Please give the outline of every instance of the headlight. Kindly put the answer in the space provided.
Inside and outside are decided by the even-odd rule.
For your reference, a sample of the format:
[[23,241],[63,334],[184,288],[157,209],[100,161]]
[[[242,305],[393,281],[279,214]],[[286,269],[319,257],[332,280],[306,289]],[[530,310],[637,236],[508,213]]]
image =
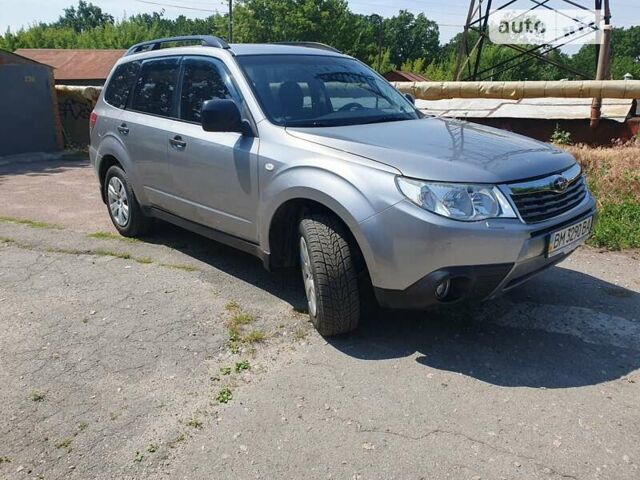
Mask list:
[[517,217],[512,207],[497,186],[465,184],[429,182],[400,177],[395,177],[399,189],[407,198],[422,208],[434,213],[453,219],[463,221],[477,221],[492,218],[513,218]]

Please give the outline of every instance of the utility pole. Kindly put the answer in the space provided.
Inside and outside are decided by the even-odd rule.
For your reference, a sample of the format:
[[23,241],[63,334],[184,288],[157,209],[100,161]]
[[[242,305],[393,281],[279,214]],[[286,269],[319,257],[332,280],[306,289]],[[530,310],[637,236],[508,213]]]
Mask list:
[[229,15],[228,33],[229,43],[233,42],[233,7],[232,0],[228,0],[228,6],[229,10],[228,17]]
[[[601,44],[599,49],[596,76],[596,80],[603,80],[607,78],[609,73],[610,56],[611,52],[610,45],[612,27],[610,23],[610,19],[611,15],[610,11],[609,0],[604,0],[604,25],[601,37]],[[590,127],[594,129],[598,127],[601,115],[602,97],[595,97],[592,102]]]
[[382,59],[383,30],[383,20],[381,16],[377,14],[372,14],[370,17],[373,22],[377,27],[377,41],[378,45],[377,60],[377,66],[376,70],[381,73],[380,71]]

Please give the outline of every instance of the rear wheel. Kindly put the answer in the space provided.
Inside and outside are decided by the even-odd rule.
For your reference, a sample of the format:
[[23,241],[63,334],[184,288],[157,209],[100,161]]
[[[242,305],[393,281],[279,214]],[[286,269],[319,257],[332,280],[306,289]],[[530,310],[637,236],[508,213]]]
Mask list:
[[299,229],[299,244],[300,263],[310,318],[320,334],[328,336],[349,332],[357,327],[360,316],[360,299],[357,274],[351,245],[343,224],[333,216],[324,214],[312,214],[300,220]]
[[104,197],[106,201],[110,217],[113,224],[120,234],[127,237],[134,237],[142,235],[148,231],[152,220],[143,213],[138,203],[128,179],[127,175],[121,167],[114,165],[107,170],[104,183]]

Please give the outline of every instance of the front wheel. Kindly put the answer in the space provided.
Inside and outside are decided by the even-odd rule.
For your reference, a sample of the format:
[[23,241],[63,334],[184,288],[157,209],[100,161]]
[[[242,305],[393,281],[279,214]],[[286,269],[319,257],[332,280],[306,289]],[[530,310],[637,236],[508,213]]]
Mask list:
[[357,327],[360,316],[360,299],[357,274],[351,246],[344,227],[336,218],[325,214],[312,214],[300,220],[299,229],[299,244],[300,262],[310,318],[320,335],[330,336],[352,331]]

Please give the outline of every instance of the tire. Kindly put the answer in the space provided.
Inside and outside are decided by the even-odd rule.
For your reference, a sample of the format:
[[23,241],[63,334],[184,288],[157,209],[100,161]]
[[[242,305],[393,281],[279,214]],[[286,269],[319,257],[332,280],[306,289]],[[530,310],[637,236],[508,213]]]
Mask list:
[[298,241],[301,267],[311,320],[318,332],[324,336],[330,336],[350,332],[357,328],[360,317],[360,298],[358,286],[358,278],[352,250],[343,224],[333,216],[324,214],[310,214],[301,220],[299,227],[299,237]]
[[143,213],[136,198],[128,178],[124,171],[120,166],[114,165],[107,170],[104,181],[104,197],[106,201],[108,213],[114,226],[120,234],[126,237],[136,237],[142,235],[148,231],[151,225],[151,219]]

